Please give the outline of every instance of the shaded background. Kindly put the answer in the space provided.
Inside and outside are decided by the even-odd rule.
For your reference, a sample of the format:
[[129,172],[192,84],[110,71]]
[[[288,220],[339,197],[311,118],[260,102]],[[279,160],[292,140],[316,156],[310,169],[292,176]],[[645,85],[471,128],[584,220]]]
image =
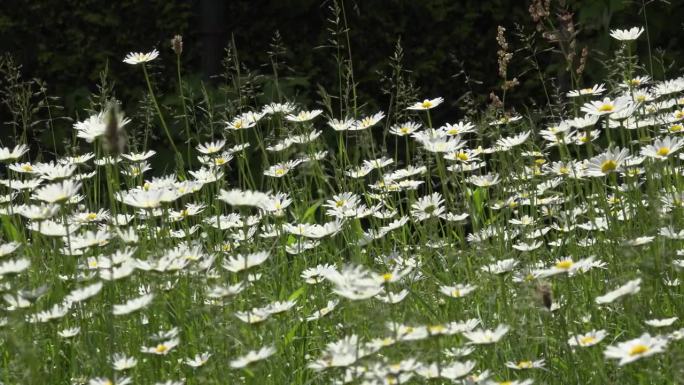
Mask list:
[[[234,41],[240,60],[259,81],[261,93],[257,100],[265,104],[272,98],[272,78],[268,52],[273,50],[274,36],[279,33],[282,51],[281,86],[285,95],[312,108],[316,107],[318,84],[334,94],[337,80],[333,51],[329,46],[333,2],[317,0],[186,1],[154,0],[145,1],[53,0],[4,0],[0,12],[0,51],[11,53],[26,79],[37,77],[45,82],[48,94],[58,96],[63,115],[83,119],[90,93],[96,92],[99,73],[106,67],[115,84],[115,93],[129,112],[146,92],[140,69],[120,62],[128,52],[158,49],[162,54],[154,64],[154,78],[163,101],[165,92],[172,96],[175,91],[175,56],[170,47],[170,39],[176,34],[183,34],[184,48],[182,56],[184,76],[191,88],[216,87],[221,81],[214,76],[221,72],[226,47]],[[543,102],[537,74],[530,72],[522,42],[515,35],[518,28],[530,36],[536,29],[528,10],[530,2],[518,0],[429,0],[361,1],[345,0],[343,5],[349,29],[350,45],[360,101],[368,114],[387,107],[387,96],[383,91],[382,75],[390,71],[389,62],[399,38],[404,51],[403,65],[419,91],[417,98],[443,96],[451,108],[439,108],[440,119],[452,121],[463,115],[454,106],[469,89],[478,105],[486,103],[490,92],[498,89],[496,29],[504,25],[514,58],[509,67],[510,77],[517,76],[521,84],[506,98],[519,109]],[[582,83],[586,86],[602,80],[610,70],[601,63],[601,52],[610,53],[618,44],[607,35],[610,29],[644,25],[644,5],[646,9],[653,57],[663,48],[666,68],[670,62],[677,63],[664,74],[659,63],[655,67],[656,77],[679,76],[682,59],[682,20],[684,1],[638,1],[618,0],[554,1],[550,18],[558,22],[561,10],[570,15],[577,28],[577,49],[587,46],[590,51]],[[569,84],[563,66],[562,56],[539,33],[535,36],[540,52],[537,58],[548,81],[566,91]],[[59,142],[70,135],[71,122],[55,125]],[[648,42],[644,36],[637,43],[642,58],[647,64]],[[3,140],[10,134],[6,124],[10,117],[4,104],[0,116],[3,121]],[[43,131],[35,136],[34,141],[50,140]],[[464,70],[470,80],[466,85]]]

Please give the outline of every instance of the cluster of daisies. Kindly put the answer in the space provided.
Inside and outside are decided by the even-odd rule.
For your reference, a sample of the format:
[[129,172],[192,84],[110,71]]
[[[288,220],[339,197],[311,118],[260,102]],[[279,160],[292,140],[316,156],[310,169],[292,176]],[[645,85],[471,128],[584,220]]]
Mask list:
[[[383,112],[351,117],[326,117],[321,110],[306,110],[293,103],[272,103],[224,121],[224,132],[196,145],[194,167],[166,175],[153,175],[153,150],[110,152],[101,146],[112,126],[135,130],[135,121],[106,110],[74,124],[75,136],[91,151],[31,163],[26,144],[0,148],[2,240],[0,247],[0,288],[2,292],[0,348],[6,365],[0,381],[21,381],[26,358],[45,363],[34,377],[60,372],[73,384],[106,385],[138,383],[288,383],[381,384],[440,383],[517,385],[565,381],[558,373],[586,372],[583,380],[616,378],[627,364],[655,355],[682,351],[680,271],[684,270],[684,192],[680,192],[684,141],[684,77],[659,82],[646,76],[631,76],[610,89],[604,84],[567,92],[567,101],[578,114],[550,118],[534,130],[521,115],[507,114],[478,122],[462,121],[433,126],[429,111],[445,103],[443,98],[425,99],[407,107],[414,120],[389,124]],[[394,158],[378,144],[356,162],[345,149],[345,137],[373,139],[379,132],[407,150]],[[125,63],[144,65],[160,56],[158,51],[128,54]],[[676,370],[672,361],[642,360],[665,378]],[[613,38],[630,45],[644,30],[613,30]],[[30,352],[17,349],[14,334],[33,339]],[[328,148],[323,136],[339,138],[339,148]],[[262,163],[249,163],[255,154],[262,156]]]

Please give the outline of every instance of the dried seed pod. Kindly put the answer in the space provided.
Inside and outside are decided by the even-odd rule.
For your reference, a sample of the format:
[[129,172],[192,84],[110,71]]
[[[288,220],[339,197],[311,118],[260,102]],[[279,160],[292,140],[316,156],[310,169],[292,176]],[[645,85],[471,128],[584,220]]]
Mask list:
[[550,311],[553,301],[553,295],[551,285],[547,283],[540,283],[536,288],[536,292],[540,299],[543,305]]

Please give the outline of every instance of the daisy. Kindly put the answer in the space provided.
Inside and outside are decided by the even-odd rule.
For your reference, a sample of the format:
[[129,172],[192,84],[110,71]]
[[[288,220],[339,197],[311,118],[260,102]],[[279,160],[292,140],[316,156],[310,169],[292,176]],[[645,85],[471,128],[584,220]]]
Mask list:
[[585,172],[586,175],[596,177],[604,176],[619,170],[629,157],[629,150],[625,148],[621,149],[619,148],[607,149],[604,153],[590,159]]
[[135,190],[123,192],[117,195],[117,199],[127,205],[144,209],[152,209],[160,206],[164,195],[164,191],[159,189],[153,189],[149,190]]
[[346,131],[352,129],[355,123],[355,120],[351,118],[347,118],[343,120],[333,119],[327,123],[333,130],[338,131]]
[[470,341],[469,344],[490,344],[498,342],[509,330],[509,327],[506,325],[499,325],[495,330],[481,329],[470,331],[464,332],[463,336]]
[[[531,385],[535,382],[531,379],[526,379],[524,380],[502,381],[498,381],[488,380],[485,385]],[[482,381],[478,381],[479,384]]]
[[443,294],[449,297],[455,298],[459,298],[465,296],[469,294],[478,287],[474,285],[464,284],[458,284],[454,286],[440,286],[439,291]]
[[671,326],[674,322],[678,320],[678,317],[670,317],[672,318],[658,319],[646,320],[645,322],[648,326],[657,327],[664,327]]
[[639,337],[639,338],[620,343],[615,346],[608,346],[604,352],[605,358],[620,359],[618,365],[622,366],[626,364],[637,360],[643,357],[647,357],[664,351],[668,343],[667,337],[659,336],[651,336],[648,332]]
[[431,218],[438,217],[446,211],[445,207],[443,207],[444,201],[440,193],[437,192],[430,195],[419,198],[417,202],[414,202],[411,206],[411,214],[414,219],[421,221]]
[[123,304],[119,305],[113,305],[112,313],[115,315],[125,315],[141,309],[146,307],[153,301],[154,295],[150,293],[141,296],[130,300]]
[[644,31],[644,27],[633,27],[630,29],[626,29],[622,30],[618,29],[612,30],[611,29],[610,36],[617,40],[622,41],[629,41],[636,40]]
[[132,384],[132,379],[129,377],[114,378],[114,382],[108,378],[104,377],[95,377],[97,378],[92,378],[88,381],[88,385],[127,385]]
[[458,135],[462,135],[468,133],[473,132],[476,126],[470,122],[464,122],[462,121],[455,124],[451,124],[447,123],[446,125],[439,128],[439,130],[444,132],[448,135],[453,136]]
[[606,89],[604,85],[605,84],[597,84],[590,88],[584,88],[582,89],[569,91],[566,95],[568,97],[577,97],[587,95],[601,95]]
[[571,346],[589,347],[599,343],[607,336],[607,332],[604,330],[593,330],[585,334],[581,334],[572,336],[568,339],[568,344]]
[[226,129],[235,131],[249,128],[253,127],[257,124],[256,120],[251,119],[247,120],[239,116],[226,123]]
[[272,346],[267,346],[262,348],[257,351],[250,351],[245,355],[234,360],[230,361],[230,367],[236,369],[243,368],[254,362],[268,358],[276,352],[276,349]]
[[226,143],[226,141],[224,140],[219,140],[217,141],[210,142],[202,144],[201,144],[196,147],[197,150],[202,153],[207,155],[216,153],[222,150]]
[[20,144],[11,149],[4,147],[0,147],[0,162],[11,161],[16,160],[29,151],[28,145]]
[[348,130],[355,131],[364,130],[373,126],[377,124],[381,120],[385,117],[385,113],[381,111],[371,116],[364,117],[358,121],[354,122],[353,126]]
[[179,344],[180,340],[177,338],[173,338],[168,340],[161,342],[155,346],[149,347],[142,347],[140,352],[159,355],[166,355],[174,348]]
[[79,328],[81,327],[75,327],[71,328],[65,329],[59,331],[57,334],[61,337],[67,339],[67,338],[71,338],[79,334],[81,329]]
[[406,122],[401,124],[392,126],[389,130],[390,133],[399,136],[405,136],[410,135],[420,129],[422,125],[419,123],[410,122]]
[[155,49],[151,50],[153,51],[147,53],[133,52],[129,53],[124,59],[123,62],[133,65],[137,65],[137,64],[149,62],[155,59],[159,56],[159,52]]
[[409,110],[428,110],[433,108],[436,107],[441,104],[445,100],[441,97],[437,97],[439,98],[431,99],[426,99],[421,102],[417,102],[410,106],[405,109]]
[[184,362],[187,365],[195,368],[200,367],[207,363],[211,355],[209,352],[204,352],[200,354],[196,354],[193,358],[186,358]]
[[117,371],[122,371],[133,368],[137,365],[137,361],[134,357],[130,357],[120,353],[115,353],[111,359],[113,369]]
[[476,176],[472,176],[468,178],[468,182],[469,182],[479,187],[488,187],[496,185],[500,182],[500,178],[498,174],[486,174],[488,175]]
[[244,255],[239,254],[228,258],[223,261],[223,268],[234,273],[259,265],[266,261],[269,257],[270,253],[266,251],[263,251],[250,254]]
[[526,132],[522,133],[512,137],[505,138],[501,138],[497,140],[496,145],[500,147],[505,150],[508,150],[516,146],[523,144],[529,137],[531,130]]
[[267,176],[275,177],[279,178],[285,176],[287,173],[298,165],[302,163],[302,161],[298,159],[299,160],[291,160],[279,164],[271,165],[268,169],[263,171],[263,174]]
[[535,360],[536,361],[525,360],[517,362],[518,363],[512,362],[506,362],[505,365],[507,367],[515,370],[532,369],[544,368],[545,364],[545,359]]
[[79,182],[66,181],[47,185],[46,185],[34,191],[32,198],[49,203],[64,203],[77,194],[80,189],[82,184]]
[[258,207],[264,203],[262,202],[268,201],[269,197],[267,194],[257,191],[232,189],[228,191],[224,190],[221,190],[217,198],[233,206],[249,206]]
[[680,150],[684,146],[684,142],[681,138],[668,136],[662,139],[658,138],[652,144],[642,148],[641,151],[641,155],[659,160],[663,160],[667,159],[669,155],[674,153]]
[[496,263],[481,267],[482,271],[491,273],[496,274],[503,274],[512,271],[520,262],[516,260],[512,258],[508,259],[502,260],[496,262]]
[[304,122],[309,121],[320,115],[323,111],[318,109],[310,111],[301,111],[297,114],[296,115],[290,114],[285,116],[285,119],[292,122]]
[[622,286],[616,289],[601,296],[595,298],[595,302],[598,304],[602,304],[611,303],[623,296],[638,293],[640,290],[641,278],[637,278],[637,279],[629,281]]
[[610,98],[605,98],[601,101],[593,101],[586,103],[581,107],[581,111],[587,113],[585,114],[600,116],[605,115],[609,115],[614,113],[619,112],[629,107],[633,104],[630,97],[620,97],[612,101]]

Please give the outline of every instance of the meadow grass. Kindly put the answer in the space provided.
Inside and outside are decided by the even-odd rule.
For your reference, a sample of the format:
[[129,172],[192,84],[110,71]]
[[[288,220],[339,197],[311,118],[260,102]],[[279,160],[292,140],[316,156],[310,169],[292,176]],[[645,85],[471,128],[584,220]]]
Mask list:
[[[684,78],[655,80],[641,68],[632,50],[641,30],[614,31],[623,70],[599,86],[563,91],[562,115],[552,106],[541,122],[513,112],[505,104],[505,95],[518,80],[507,78],[508,44],[500,28],[499,55],[503,94],[475,119],[440,123],[430,115],[449,101],[411,96],[396,54],[391,112],[367,111],[357,101],[350,50],[338,49],[340,94],[322,93],[321,111],[290,103],[278,88],[276,102],[261,106],[243,104],[250,88],[233,51],[232,99],[219,113],[206,92],[198,105],[184,86],[181,68],[182,39],[174,37],[181,112],[172,113],[157,98],[149,67],[165,55],[155,51],[128,55],[125,60],[147,86],[147,120],[127,119],[104,85],[90,117],[74,124],[74,151],[33,162],[23,132],[16,132],[17,143],[0,149],[2,165],[0,288],[2,292],[0,342],[3,384],[342,384],[676,384],[684,377],[681,276],[684,232],[681,158]],[[160,135],[175,155],[168,174],[151,168],[148,134]],[[337,9],[336,40],[344,41],[343,9]]]

